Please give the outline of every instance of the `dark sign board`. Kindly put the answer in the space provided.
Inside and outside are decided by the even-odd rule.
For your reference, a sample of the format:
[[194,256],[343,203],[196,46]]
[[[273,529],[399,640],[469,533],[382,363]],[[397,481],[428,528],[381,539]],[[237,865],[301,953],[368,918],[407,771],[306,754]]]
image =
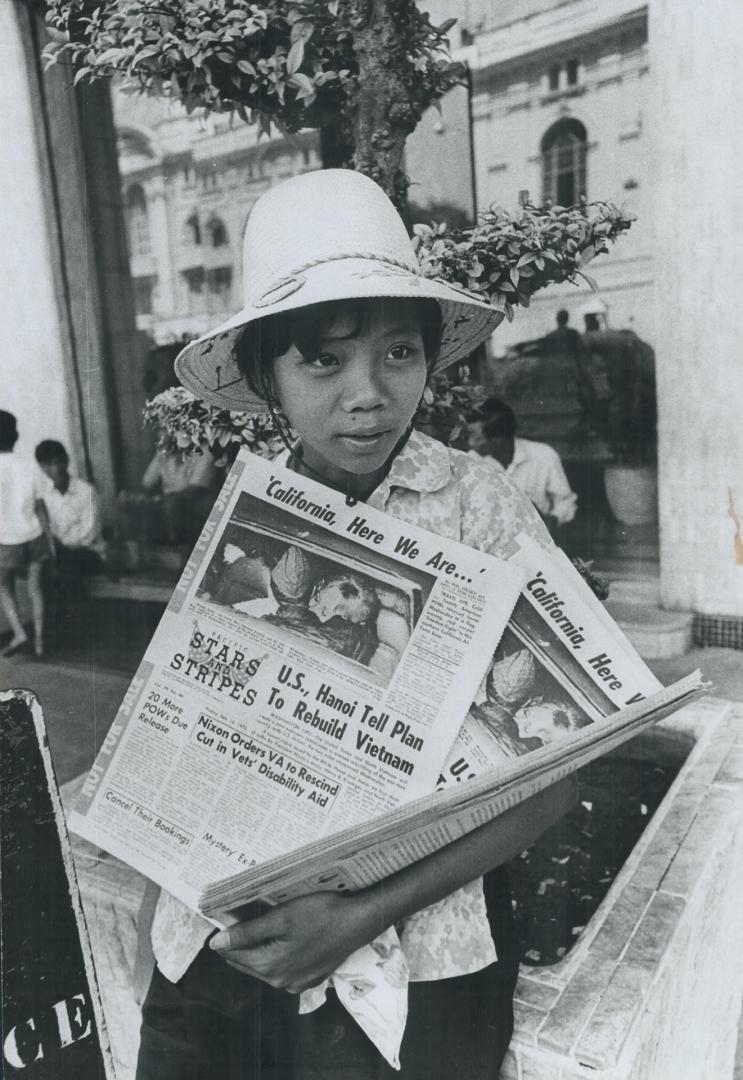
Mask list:
[[89,943],[70,854],[70,849],[38,702],[25,690],[0,695],[0,974],[2,1030],[2,1077],[27,1080],[114,1080],[91,959]]

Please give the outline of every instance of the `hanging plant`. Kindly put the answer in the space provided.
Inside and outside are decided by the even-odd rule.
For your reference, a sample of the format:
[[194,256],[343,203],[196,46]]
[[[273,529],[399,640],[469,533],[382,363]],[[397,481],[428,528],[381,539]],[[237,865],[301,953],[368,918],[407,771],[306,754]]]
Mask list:
[[216,465],[221,466],[231,463],[241,448],[245,447],[270,460],[284,447],[268,416],[249,416],[242,412],[223,409],[208,405],[196,398],[185,388],[178,387],[165,390],[146,403],[143,412],[145,424],[154,428],[157,433],[157,447],[166,453],[180,455],[184,458],[208,448],[214,455]]
[[512,320],[516,306],[528,307],[532,296],[539,290],[554,284],[585,281],[595,292],[596,286],[583,269],[597,254],[608,253],[610,244],[633,224],[633,217],[611,203],[602,201],[589,203],[584,199],[576,206],[566,208],[558,205],[533,206],[525,194],[519,211],[512,212],[497,205],[482,213],[474,226],[450,231],[445,224],[414,225],[414,243],[423,273],[459,285],[499,308]]

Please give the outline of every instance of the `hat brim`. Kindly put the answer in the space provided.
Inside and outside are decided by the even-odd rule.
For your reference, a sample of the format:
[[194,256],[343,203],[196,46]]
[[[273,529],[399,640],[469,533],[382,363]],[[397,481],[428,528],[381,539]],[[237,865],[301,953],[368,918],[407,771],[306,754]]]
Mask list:
[[175,371],[182,384],[201,400],[221,408],[257,414],[266,412],[266,404],[248,386],[235,361],[234,346],[245,327],[263,318],[324,302],[363,299],[428,299],[438,302],[442,315],[441,347],[432,369],[434,373],[467,356],[491,334],[504,317],[505,312],[486,303],[466,291],[436,279],[425,278],[407,269],[364,258],[359,258],[319,264],[281,282],[261,299],[260,303],[246,308],[214,330],[186,346],[176,358]]

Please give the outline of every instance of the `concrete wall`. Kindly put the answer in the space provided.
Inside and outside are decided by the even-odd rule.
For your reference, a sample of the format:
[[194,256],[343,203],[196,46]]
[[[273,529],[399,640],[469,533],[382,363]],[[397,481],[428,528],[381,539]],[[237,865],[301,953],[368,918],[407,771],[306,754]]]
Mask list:
[[696,740],[695,747],[601,905],[565,959],[549,967],[523,969],[517,984],[514,1035],[501,1080],[719,1080],[732,1075],[743,979],[740,956],[743,945],[743,923],[739,917],[743,844],[743,712],[729,703],[708,698],[674,714],[646,736],[648,743],[662,733],[663,739]]
[[0,3],[0,113],[3,118],[3,166],[0,172],[0,291],[2,310],[0,321],[0,408],[14,412],[18,419],[20,435],[17,453],[30,457],[38,440],[55,437],[72,447],[80,461],[82,449],[76,417],[77,403],[67,384],[65,360],[66,344],[55,279],[52,238],[47,228],[48,190],[41,170],[35,133],[39,103],[33,68],[29,68],[24,34],[29,19],[20,4]]
[[658,254],[655,298],[658,323],[663,329],[656,341],[659,408],[659,465],[662,599],[666,606],[709,614],[743,616],[743,539],[736,518],[743,523],[743,368],[741,356],[740,284],[743,222],[738,205],[743,165],[743,83],[740,77],[743,7],[734,0],[715,0],[709,8],[667,0],[651,0],[649,25],[650,57],[654,87],[652,142],[654,154],[656,241]]

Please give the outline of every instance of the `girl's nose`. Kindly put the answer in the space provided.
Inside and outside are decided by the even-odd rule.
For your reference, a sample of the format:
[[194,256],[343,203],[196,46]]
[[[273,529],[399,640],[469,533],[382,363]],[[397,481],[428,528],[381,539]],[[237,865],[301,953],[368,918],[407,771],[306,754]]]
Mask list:
[[344,373],[343,404],[346,411],[362,410],[367,411],[381,407],[387,403],[387,394],[381,372],[371,356],[365,354],[355,358],[348,364]]

